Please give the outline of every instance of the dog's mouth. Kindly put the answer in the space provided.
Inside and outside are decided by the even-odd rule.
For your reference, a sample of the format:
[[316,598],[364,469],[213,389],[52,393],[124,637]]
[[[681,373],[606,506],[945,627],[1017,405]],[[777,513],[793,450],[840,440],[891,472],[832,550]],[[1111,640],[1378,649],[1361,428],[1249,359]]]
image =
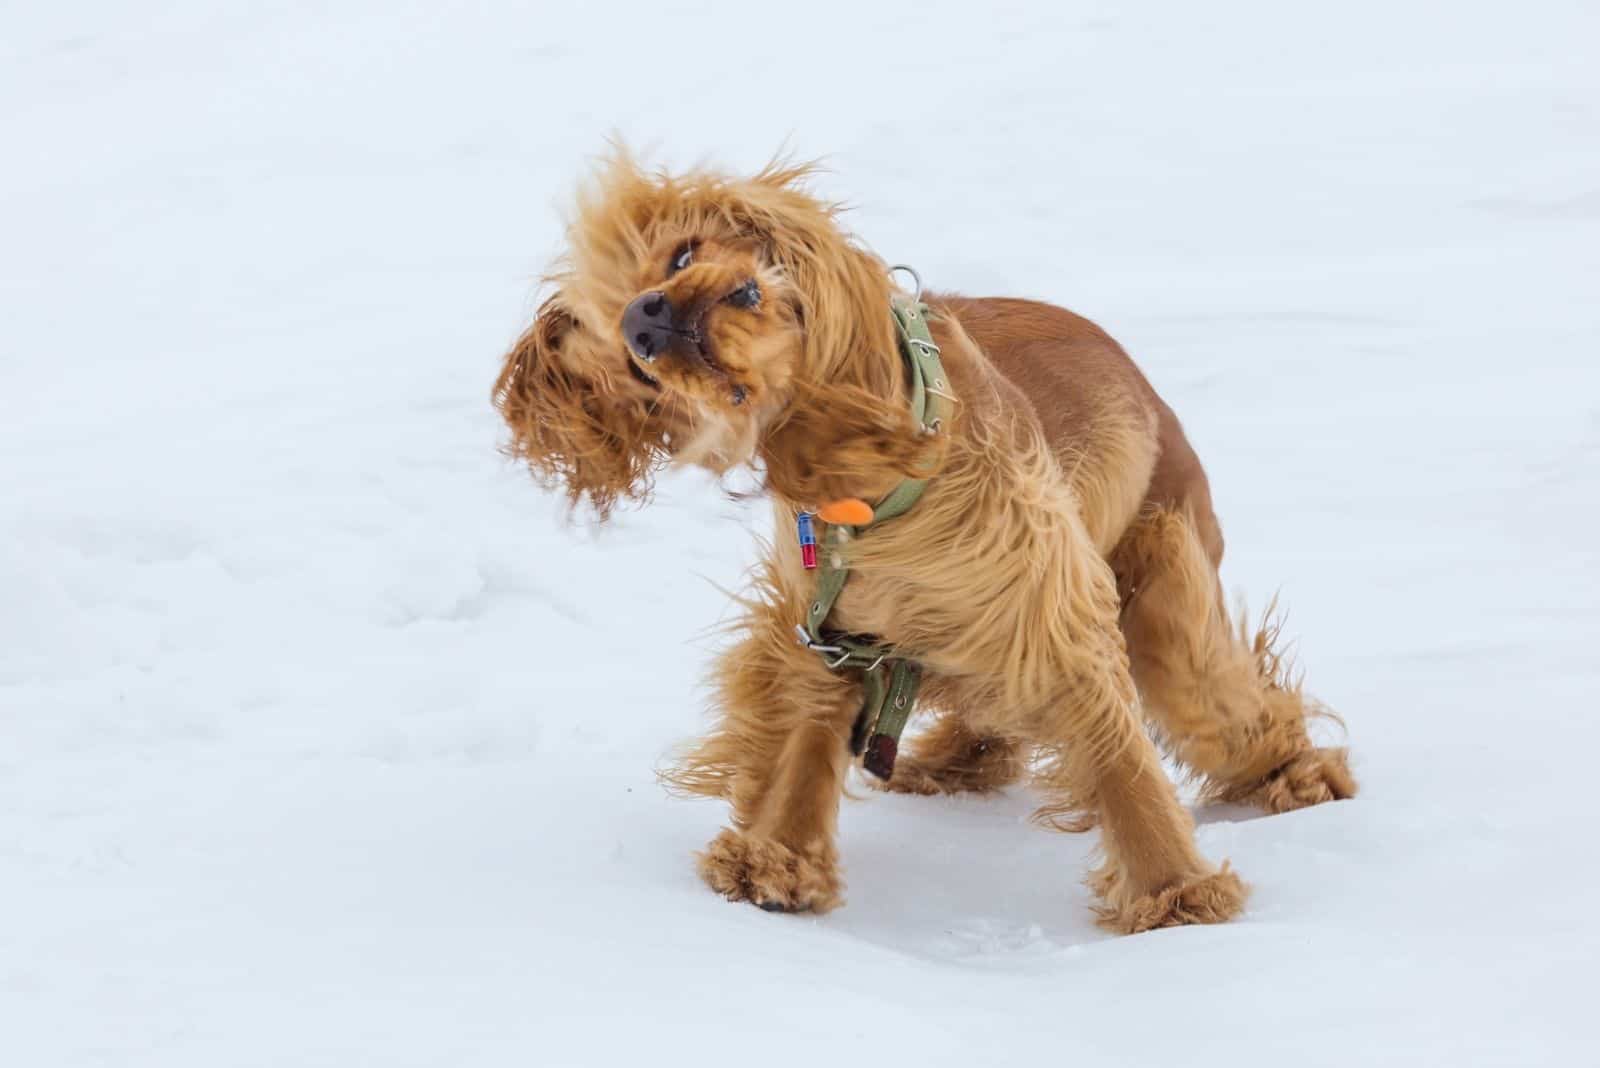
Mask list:
[[702,328],[704,316],[685,336],[685,340],[697,358],[703,370],[714,378],[725,390],[732,405],[737,407],[743,403],[747,395],[746,387],[738,382],[718,358],[713,344]]
[[688,350],[709,373],[726,378],[728,372],[716,355],[713,344],[704,329],[704,316],[690,329],[682,332],[682,338],[685,346]]
[[718,357],[715,345],[705,327],[706,313],[702,315],[689,326],[670,330],[673,344],[665,352],[651,355],[647,366],[638,352],[631,350],[628,362],[629,373],[638,381],[656,391],[671,387],[670,380],[664,383],[657,373],[659,360],[666,355],[677,356],[676,372],[686,378],[702,374],[717,382],[717,392],[724,394],[733,406],[741,406],[748,396],[748,388],[736,380],[725,364]]
[[654,391],[661,391],[661,383],[655,378],[644,371],[640,366],[638,360],[631,355],[627,360],[627,368],[631,376],[637,381]]

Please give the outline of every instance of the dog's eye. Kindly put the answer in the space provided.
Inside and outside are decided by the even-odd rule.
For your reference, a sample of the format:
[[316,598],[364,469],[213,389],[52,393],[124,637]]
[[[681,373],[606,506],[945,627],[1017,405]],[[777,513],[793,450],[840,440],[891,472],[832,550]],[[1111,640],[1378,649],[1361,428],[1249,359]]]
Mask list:
[[693,259],[694,248],[692,243],[686,243],[675,252],[669,261],[668,270],[668,277],[689,266]]
[[736,289],[725,298],[728,303],[741,308],[751,308],[759,304],[761,294],[759,286],[753,278]]

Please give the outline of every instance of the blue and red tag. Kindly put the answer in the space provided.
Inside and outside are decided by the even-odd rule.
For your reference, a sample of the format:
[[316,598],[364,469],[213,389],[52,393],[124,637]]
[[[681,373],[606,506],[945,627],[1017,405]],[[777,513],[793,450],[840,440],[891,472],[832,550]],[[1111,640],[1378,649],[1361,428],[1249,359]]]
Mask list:
[[797,519],[797,531],[803,565],[805,569],[810,570],[817,569],[817,557],[816,542],[811,514],[806,512],[799,512]]

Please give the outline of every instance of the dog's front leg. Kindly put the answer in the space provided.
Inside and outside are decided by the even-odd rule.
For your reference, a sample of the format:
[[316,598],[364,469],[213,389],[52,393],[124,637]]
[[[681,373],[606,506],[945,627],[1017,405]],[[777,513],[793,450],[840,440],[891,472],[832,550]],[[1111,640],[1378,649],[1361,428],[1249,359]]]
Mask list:
[[1101,827],[1104,862],[1089,881],[1104,902],[1097,911],[1104,926],[1127,934],[1163,926],[1226,921],[1242,911],[1247,888],[1226,865],[1217,870],[1198,853],[1193,841],[1193,823],[1161,765],[1155,745],[1143,728],[1116,613],[1110,575],[1094,567],[1087,569],[1089,587],[1074,606],[1077,618],[1057,632],[1062,645],[1054,650],[1060,687],[1031,717],[1034,739],[1048,758],[1041,769],[1040,782],[1053,797],[1042,811],[1045,818],[1075,807],[1093,810]]
[[1104,901],[1096,911],[1103,926],[1126,934],[1159,927],[1228,921],[1242,911],[1248,889],[1225,862],[1220,870],[1204,859],[1193,844],[1193,824],[1165,774],[1152,741],[1140,731],[1120,752],[1092,758],[1075,771],[1074,780],[1088,785],[1102,829],[1103,864],[1091,875],[1090,884]]
[[804,609],[762,608],[747,624],[747,636],[724,655],[715,673],[722,718],[717,730],[669,776],[678,785],[698,793],[724,797],[732,803],[731,828],[720,833],[699,857],[699,870],[708,885],[731,900],[748,901],[770,911],[827,911],[842,902],[842,889],[835,840],[838,808],[849,761],[848,736],[861,699],[859,686],[827,669],[818,656],[796,644],[791,623]]
[[1016,539],[1024,548],[1007,556],[995,552],[987,569],[970,568],[996,589],[978,591],[967,601],[979,614],[965,624],[946,627],[953,640],[939,656],[956,672],[988,689],[964,695],[964,706],[991,710],[975,727],[1022,738],[1043,758],[1035,767],[1035,781],[1047,797],[1036,818],[1049,825],[1081,827],[1089,814],[1101,828],[1105,862],[1089,881],[1104,901],[1099,913],[1105,927],[1128,933],[1164,926],[1227,921],[1242,909],[1246,890],[1235,873],[1209,864],[1194,847],[1192,819],[1180,804],[1142,722],[1118,618],[1119,605],[1113,576],[1072,513],[1038,508]]
[[841,903],[843,885],[839,876],[835,832],[837,810],[848,753],[844,737],[822,726],[804,725],[794,730],[770,767],[749,766],[747,774],[768,780],[761,805],[752,813],[734,812],[735,828],[722,831],[699,857],[700,872],[708,885],[731,900],[749,901],[768,911],[826,911]]

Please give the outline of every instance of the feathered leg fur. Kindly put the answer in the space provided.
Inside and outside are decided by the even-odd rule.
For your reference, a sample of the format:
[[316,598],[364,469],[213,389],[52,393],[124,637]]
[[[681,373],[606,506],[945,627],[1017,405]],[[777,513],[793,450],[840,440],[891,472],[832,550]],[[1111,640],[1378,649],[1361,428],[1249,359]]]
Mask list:
[[[1119,602],[1114,578],[1077,516],[1076,502],[1057,479],[1024,479],[1030,472],[1019,470],[1010,486],[990,475],[988,489],[1004,501],[952,542],[971,554],[935,572],[952,583],[951,595],[928,598],[915,615],[903,614],[903,626],[916,627],[935,679],[937,703],[962,711],[966,727],[936,726],[934,739],[954,749],[969,739],[999,736],[1014,740],[1013,760],[1026,751],[1038,755],[1030,778],[1045,797],[1036,819],[1058,829],[1083,829],[1087,816],[1101,828],[1104,863],[1090,882],[1102,898],[1100,921],[1110,929],[1129,933],[1173,924],[1222,922],[1241,912],[1247,891],[1235,873],[1204,860],[1193,843],[1193,822],[1178,800],[1142,721],[1118,619]],[[983,590],[958,592],[954,584],[981,578]]]
[[699,857],[699,870],[708,885],[731,900],[751,902],[771,911],[826,911],[843,902],[835,838],[838,807],[849,762],[848,736],[862,698],[858,684],[827,669],[818,656],[796,643],[792,622],[801,609],[778,606],[774,584],[767,584],[739,627],[744,637],[721,656],[713,677],[722,718],[716,731],[662,777],[683,792],[724,799],[731,803],[731,828],[720,833]]
[[1183,924],[1224,922],[1242,911],[1248,890],[1226,863],[1217,869],[1200,856],[1193,842],[1193,823],[1162,768],[1153,743],[1143,728],[1116,611],[1113,577],[1096,556],[1080,609],[1094,609],[1073,624],[1071,650],[1062,650],[1062,665],[1046,702],[1026,719],[1032,729],[1032,740],[1044,757],[1036,781],[1047,797],[1039,816],[1046,823],[1068,816],[1067,829],[1075,829],[1070,815],[1088,808],[1100,826],[1104,863],[1090,876],[1090,885],[1103,900],[1097,911],[1101,925],[1124,934]]
[[1122,625],[1129,647],[1132,671],[1149,714],[1177,758],[1204,780],[1210,798],[1253,804],[1275,813],[1355,795],[1356,786],[1342,749],[1314,748],[1306,730],[1309,717],[1328,714],[1304,696],[1274,646],[1278,628],[1268,620],[1253,636],[1231,626],[1222,599],[1214,562],[1187,515],[1163,508],[1141,516],[1112,555],[1123,597]]

